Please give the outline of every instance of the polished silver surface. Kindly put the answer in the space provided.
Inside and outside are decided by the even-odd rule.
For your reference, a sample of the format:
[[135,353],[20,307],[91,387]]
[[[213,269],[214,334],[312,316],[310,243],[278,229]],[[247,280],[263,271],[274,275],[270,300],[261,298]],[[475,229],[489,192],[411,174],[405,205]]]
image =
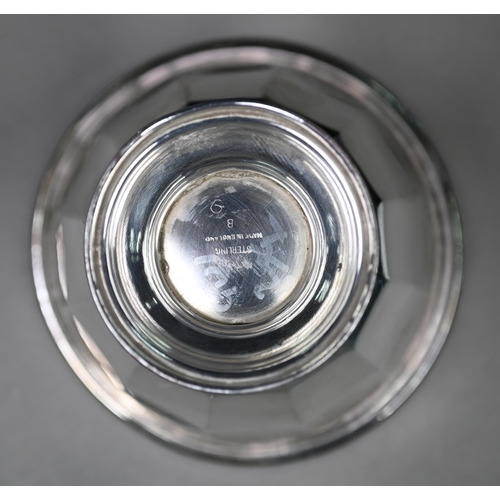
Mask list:
[[[208,49],[160,62],[130,77],[105,93],[68,133],[41,188],[34,220],[32,254],[37,292],[47,323],[67,360],[84,383],[111,411],[166,441],[210,455],[252,460],[294,455],[334,442],[392,414],[420,383],[443,344],[456,308],[461,276],[461,232],[455,203],[440,162],[395,99],[376,83],[322,59],[293,50],[251,45]],[[314,238],[324,230],[324,239],[317,237],[319,265],[304,263],[303,272],[319,272],[321,276],[303,282],[313,288],[313,310],[305,308],[289,321],[272,324],[279,311],[248,323],[223,322],[194,301],[179,300],[178,281],[169,283],[167,268],[160,263],[168,250],[161,232],[170,222],[168,202],[162,211],[161,199],[180,177],[155,181],[155,173],[176,172],[176,167],[162,168],[161,148],[176,141],[161,141],[171,125],[178,133],[199,112],[198,125],[236,105],[247,111],[252,134],[239,123],[225,130],[232,137],[239,135],[242,148],[261,129],[262,138],[253,145],[267,159],[278,144],[281,151],[300,153],[298,163],[274,154],[270,161],[272,175],[294,168],[282,185],[306,213],[314,256]],[[139,196],[138,186],[154,186],[157,197],[149,208]],[[183,150],[205,161],[207,148],[196,149],[192,136]],[[161,299],[155,304],[142,295],[144,282]],[[299,285],[283,308],[300,303]],[[87,228],[87,269],[83,253],[85,222],[89,213]],[[145,262],[144,279],[138,279],[136,262]],[[98,312],[88,287],[87,271],[92,273],[91,284]],[[125,349],[110,341],[109,327]],[[235,165],[216,162],[220,169],[233,169]],[[206,142],[211,146],[226,143],[212,138]],[[233,103],[198,104],[233,99]],[[227,349],[232,341],[244,349]],[[279,134],[269,135],[269,122]],[[152,318],[157,305],[163,313]],[[140,174],[144,183],[131,182]],[[221,115],[231,124],[231,113]],[[158,213],[158,224],[149,224]]]
[[259,103],[225,102],[197,106],[164,118],[139,133],[112,163],[93,201],[87,223],[86,249],[90,283],[98,305],[119,341],[141,362],[166,379],[208,391],[258,391],[296,379],[326,360],[344,343],[362,316],[373,289],[378,268],[378,243],[375,216],[367,189],[347,156],[329,136],[309,122],[281,109]]
[[[184,183],[172,194],[160,231],[159,265],[164,276],[167,290],[189,309],[211,321],[233,325],[244,325],[271,319],[282,310],[286,310],[286,322],[291,319],[290,304],[295,302],[310,274],[313,248],[310,225],[299,203],[286,188],[258,169],[252,170],[244,164],[207,173],[202,172],[195,178]],[[227,332],[230,336],[235,330]]]

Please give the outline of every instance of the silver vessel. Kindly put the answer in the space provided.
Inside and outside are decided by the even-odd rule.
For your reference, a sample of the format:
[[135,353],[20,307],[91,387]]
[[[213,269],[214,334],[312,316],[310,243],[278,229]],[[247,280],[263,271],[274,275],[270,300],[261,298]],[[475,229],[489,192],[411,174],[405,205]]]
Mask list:
[[40,191],[33,226],[33,262],[37,292],[47,323],[67,360],[88,388],[112,411],[166,441],[209,455],[242,459],[258,459],[294,455],[338,440],[390,415],[414,390],[433,362],[446,337],[457,303],[461,273],[461,234],[456,205],[440,161],[402,106],[382,86],[338,64],[297,50],[248,44],[203,49],[165,60],[134,74],[109,90],[74,124],[61,144]]

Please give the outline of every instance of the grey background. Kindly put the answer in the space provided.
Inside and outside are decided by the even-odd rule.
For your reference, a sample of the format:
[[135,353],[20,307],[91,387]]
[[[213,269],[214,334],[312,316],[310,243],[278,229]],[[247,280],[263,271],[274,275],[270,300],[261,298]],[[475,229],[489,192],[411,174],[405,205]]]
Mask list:
[[[498,324],[500,309],[499,269],[500,157],[500,20],[496,17],[218,17],[4,17],[0,21],[0,484],[498,484],[500,439],[500,339]],[[466,246],[463,292],[451,334],[433,369],[411,398],[389,420],[342,445],[309,457],[278,464],[238,465],[192,456],[157,442],[113,416],[83,386],[60,355],[44,323],[34,294],[30,261],[30,225],[37,188],[51,152],[67,126],[97,93],[117,77],[151,58],[193,43],[247,36],[293,41],[336,55],[366,71],[391,89],[421,122],[447,164],[461,210]]]

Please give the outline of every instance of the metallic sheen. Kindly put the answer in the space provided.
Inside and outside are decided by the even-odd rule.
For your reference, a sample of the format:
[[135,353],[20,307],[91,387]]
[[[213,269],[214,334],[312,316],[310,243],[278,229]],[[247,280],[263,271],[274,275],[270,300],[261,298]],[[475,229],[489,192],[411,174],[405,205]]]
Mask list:
[[[459,296],[462,267],[462,236],[457,206],[443,165],[413,118],[389,92],[374,80],[337,62],[293,48],[235,44],[204,49],[166,58],[134,73],[102,94],[68,131],[56,151],[40,189],[33,221],[32,260],[37,295],[48,326],[67,362],[92,393],[115,414],[167,442],[207,455],[243,460],[271,459],[300,454],[346,438],[392,414],[418,386],[437,356],[448,334]],[[232,234],[259,235],[247,245],[233,244]],[[209,254],[215,262],[196,265],[193,261]],[[205,238],[227,235],[223,245]],[[201,216],[212,207],[209,223],[201,223]],[[252,223],[239,203],[257,215]],[[272,246],[263,245],[264,238],[278,235]]]
[[94,198],[88,217],[86,247],[91,286],[96,302],[118,340],[140,361],[164,378],[209,391],[254,391],[282,384],[305,373],[340,347],[361,317],[373,289],[378,267],[379,249],[374,210],[366,187],[356,169],[334,140],[312,124],[282,109],[258,103],[236,101],[202,104],[164,118],[139,133],[116,157]]
[[309,224],[299,203],[288,191],[268,176],[241,165],[203,175],[185,184],[177,197],[173,196],[161,230],[160,264],[164,273],[167,289],[196,313],[212,321],[228,324],[246,324],[271,318],[294,301],[303,288],[311,266],[312,242]]

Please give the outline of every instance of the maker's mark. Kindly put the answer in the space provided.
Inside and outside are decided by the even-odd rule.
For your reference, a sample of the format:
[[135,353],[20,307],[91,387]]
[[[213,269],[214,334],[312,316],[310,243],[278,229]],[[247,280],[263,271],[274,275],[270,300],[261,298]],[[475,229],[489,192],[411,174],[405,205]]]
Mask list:
[[165,216],[162,245],[164,258],[171,265],[165,278],[166,284],[173,297],[197,314],[213,321],[228,323],[248,323],[270,317],[292,300],[301,289],[309,269],[311,240],[310,230],[301,207],[293,195],[269,176],[245,169],[229,169],[204,177],[177,199]]

